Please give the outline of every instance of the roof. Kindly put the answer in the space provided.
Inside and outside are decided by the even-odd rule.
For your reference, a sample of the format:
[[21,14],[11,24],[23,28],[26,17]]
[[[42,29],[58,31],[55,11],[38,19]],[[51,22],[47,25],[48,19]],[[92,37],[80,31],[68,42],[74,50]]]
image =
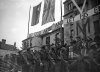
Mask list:
[[4,44],[0,43],[0,45],[1,49],[5,50],[16,51],[17,50],[15,46],[13,45],[8,44]]

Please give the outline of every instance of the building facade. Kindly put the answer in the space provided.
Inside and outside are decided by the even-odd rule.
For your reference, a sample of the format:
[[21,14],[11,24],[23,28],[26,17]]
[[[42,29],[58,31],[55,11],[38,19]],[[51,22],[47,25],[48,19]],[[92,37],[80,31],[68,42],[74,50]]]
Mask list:
[[35,33],[29,35],[29,38],[26,39],[22,41],[23,45],[23,49],[27,49],[31,48],[32,50],[32,48],[36,50],[40,50],[42,46],[44,46],[49,45],[47,46],[54,45],[55,47],[55,44],[61,44],[61,35],[63,32],[61,34],[61,29],[62,27],[62,30],[64,30],[63,27],[60,26],[62,25],[62,21],[61,21],[57,23],[56,23],[49,27],[45,29]]
[[[100,1],[98,0],[86,0],[86,2],[83,12],[82,16],[79,11],[71,0],[67,0],[63,3],[64,5],[64,17],[63,15],[64,19],[64,37],[65,43],[67,43],[72,40],[79,36],[79,37],[83,38],[87,37],[91,37],[92,39],[96,38],[94,37],[100,34],[100,29],[99,31],[100,27],[100,12],[99,14],[100,10]],[[75,0],[77,4],[80,8],[82,8],[84,1],[85,0]]]
[[14,42],[14,45],[6,44],[6,40],[5,39],[1,39],[3,40],[0,42],[0,56],[4,56],[8,54],[17,54],[18,50],[17,48],[16,50],[16,44]]
[[40,48],[42,45],[42,38],[38,36],[36,37],[31,37],[26,39],[22,41],[23,50],[26,50],[30,48],[33,48],[37,50],[40,50]]
[[[79,11],[71,0],[67,0],[63,3],[64,5],[64,17],[63,15],[64,20],[54,24],[51,24],[53,25],[45,29],[35,33],[29,34],[29,37],[21,42],[23,42],[23,46],[24,50],[26,48],[31,48],[31,46],[34,47],[40,47],[44,45],[47,45],[56,44],[56,42],[60,43],[58,42],[61,41],[63,39],[64,43],[68,43],[66,44],[70,45],[70,42],[74,39],[75,41],[76,37],[80,37],[84,39],[86,39],[86,37],[89,37],[93,39],[100,34],[100,4],[99,6],[100,2],[99,0],[86,0],[86,2],[83,12],[82,16]],[[84,1],[85,0],[75,0],[79,7],[82,8]],[[62,33],[60,28],[62,27],[62,26],[63,23],[63,30]],[[62,38],[60,37],[63,36]],[[57,37],[59,38],[58,40]],[[60,39],[61,39],[60,41],[59,39]]]

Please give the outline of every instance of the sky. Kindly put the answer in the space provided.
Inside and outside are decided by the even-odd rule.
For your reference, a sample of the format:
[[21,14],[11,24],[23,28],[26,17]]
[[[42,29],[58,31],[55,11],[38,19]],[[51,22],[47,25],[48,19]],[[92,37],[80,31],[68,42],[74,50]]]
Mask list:
[[[21,47],[22,45],[22,40],[26,39],[27,37],[28,25],[29,13],[29,9],[31,5],[30,18],[30,25],[31,23],[31,18],[33,9],[32,7],[36,6],[38,4],[42,1],[42,4],[40,16],[40,20],[39,24],[38,24],[35,26],[29,26],[30,28],[29,33],[33,33],[44,29],[48,27],[53,24],[53,22],[46,24],[42,26],[41,25],[43,10],[43,5],[44,7],[43,2],[44,4],[43,0],[0,0],[0,42],[2,39],[6,39],[6,43],[8,44],[12,44],[13,45],[15,41],[17,46],[17,47]],[[55,12],[56,10],[55,17],[56,21],[55,22],[59,21],[60,19],[60,12],[59,12],[60,10],[60,0],[59,1],[57,0],[56,1],[56,6],[55,4],[56,9]]]

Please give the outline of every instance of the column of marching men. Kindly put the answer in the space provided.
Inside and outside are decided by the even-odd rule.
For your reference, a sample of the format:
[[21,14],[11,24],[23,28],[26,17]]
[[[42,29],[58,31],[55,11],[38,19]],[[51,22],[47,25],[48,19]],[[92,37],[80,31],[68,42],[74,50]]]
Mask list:
[[68,45],[66,44],[62,46],[58,44],[54,45],[55,44],[43,46],[42,45],[41,50],[38,51],[34,50],[28,49],[25,51],[19,51],[18,55],[13,55],[13,54],[9,56],[7,54],[4,58],[4,62],[7,63],[9,68],[7,72],[18,72],[18,70],[21,70],[23,72],[98,72],[99,69],[100,71],[100,56],[99,58],[100,52],[100,41],[97,37],[95,40],[90,39],[92,38],[84,39],[86,40],[79,38],[81,37],[77,37],[77,40],[73,40],[71,43],[71,45]]
[[45,46],[42,46],[40,51],[33,51],[29,49],[28,48],[26,52],[19,52],[19,57],[21,58],[16,58],[19,60],[18,63],[22,68],[22,71],[25,72],[87,72],[85,71],[90,72],[90,71],[93,72],[98,72],[99,69],[100,71],[100,61],[99,63],[100,57],[99,58],[100,52],[100,40],[99,42],[98,37],[95,41],[90,38],[89,38],[86,40],[82,39],[79,37],[77,37],[77,40],[73,40],[71,43],[71,45],[68,45],[66,44],[62,46],[59,45],[55,47],[54,44]]

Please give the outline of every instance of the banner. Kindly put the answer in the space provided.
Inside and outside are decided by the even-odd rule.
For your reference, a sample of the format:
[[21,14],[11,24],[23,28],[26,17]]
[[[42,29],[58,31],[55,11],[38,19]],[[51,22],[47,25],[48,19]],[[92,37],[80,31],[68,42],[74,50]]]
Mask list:
[[56,11],[54,11],[55,9],[55,0],[44,0],[44,7],[42,19],[42,25],[47,23],[50,22],[55,21],[54,13],[55,14],[54,12]]
[[48,33],[51,29],[53,31],[59,28],[61,28],[62,24],[63,21],[58,21],[60,22],[55,23],[51,26],[45,29],[38,32],[33,33],[29,34],[29,37],[33,37],[37,36]]
[[41,3],[37,5],[38,6],[33,7],[33,12],[32,19],[31,26],[33,26],[39,23],[40,12],[41,8]]

